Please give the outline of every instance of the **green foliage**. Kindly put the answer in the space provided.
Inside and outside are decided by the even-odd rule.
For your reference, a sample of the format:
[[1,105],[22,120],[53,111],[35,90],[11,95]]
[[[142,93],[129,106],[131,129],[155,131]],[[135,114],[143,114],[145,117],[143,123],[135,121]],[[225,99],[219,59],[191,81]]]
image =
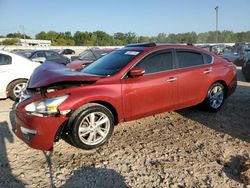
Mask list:
[[250,31],[244,32],[235,33],[231,31],[221,31],[217,33],[216,31],[212,31],[196,34],[198,33],[192,32],[173,34],[160,33],[156,36],[149,37],[147,36],[138,36],[133,32],[124,33],[120,32],[114,33],[112,36],[103,31],[96,31],[92,32],[82,31],[76,31],[73,36],[70,31],[64,32],[58,32],[52,31],[46,32],[42,31],[36,35],[36,39],[52,40],[52,45],[59,45],[63,46],[66,45],[89,46],[110,46],[115,45],[120,46],[125,45],[131,43],[151,42],[166,43],[190,43],[194,44],[199,43],[215,43],[218,33],[218,42],[221,43],[250,42]]
[[72,36],[71,34],[72,33],[68,31],[66,32],[59,32],[59,33],[54,31],[50,31],[46,32],[43,31],[39,33],[35,36],[36,39],[45,40],[51,40],[52,44],[52,45],[65,46],[73,46],[75,45],[75,41]]
[[31,39],[31,37],[25,34],[24,35],[20,33],[10,33],[5,36],[8,38],[22,38],[23,40],[23,38],[27,39]]
[[20,42],[20,40],[15,38],[11,39],[6,39],[1,42],[2,45],[15,45]]

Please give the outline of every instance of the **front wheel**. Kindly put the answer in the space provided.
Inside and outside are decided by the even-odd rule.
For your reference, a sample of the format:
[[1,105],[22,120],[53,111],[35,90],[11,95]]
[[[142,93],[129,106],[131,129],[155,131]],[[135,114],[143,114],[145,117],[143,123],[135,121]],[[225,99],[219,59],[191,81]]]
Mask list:
[[225,96],[225,90],[224,86],[220,83],[217,82],[212,85],[208,91],[207,96],[204,102],[206,109],[211,112],[216,112],[220,109],[224,102]]
[[27,80],[21,79],[19,80],[14,81],[9,85],[8,90],[8,94],[11,99],[15,101],[20,98],[22,92],[25,88],[27,83]]
[[69,123],[70,129],[69,133],[70,139],[75,146],[84,149],[93,149],[98,147],[102,145],[111,137],[114,127],[114,119],[113,115],[110,111],[109,109],[102,105],[94,103],[90,103],[80,108],[74,112],[70,118]]

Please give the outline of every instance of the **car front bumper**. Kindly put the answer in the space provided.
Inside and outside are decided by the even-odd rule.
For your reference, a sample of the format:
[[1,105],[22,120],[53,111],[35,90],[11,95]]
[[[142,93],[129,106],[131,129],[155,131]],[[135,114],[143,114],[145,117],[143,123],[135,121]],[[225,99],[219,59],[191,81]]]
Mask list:
[[54,117],[41,117],[23,112],[18,111],[18,108],[15,113],[15,117],[16,127],[15,134],[22,140],[32,148],[42,150],[48,150],[48,151],[53,149],[53,143],[54,143],[57,132],[61,125],[68,120],[68,118],[64,116]]

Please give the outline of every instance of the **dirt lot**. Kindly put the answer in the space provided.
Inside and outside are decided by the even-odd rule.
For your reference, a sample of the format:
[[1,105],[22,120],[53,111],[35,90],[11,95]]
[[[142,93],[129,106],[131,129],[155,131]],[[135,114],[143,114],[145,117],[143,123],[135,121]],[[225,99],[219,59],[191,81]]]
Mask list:
[[239,70],[239,78],[237,91],[227,100],[219,113],[208,113],[196,108],[190,108],[174,112],[165,113],[136,121],[121,124],[116,127],[110,141],[104,147],[91,151],[84,151],[70,146],[62,140],[57,143],[52,153],[35,150],[28,147],[13,134],[11,120],[13,116],[12,108],[13,102],[9,100],[0,100],[0,187],[123,187],[248,187],[244,181],[244,176],[240,173],[247,169],[243,162],[250,157],[250,83],[245,82]]

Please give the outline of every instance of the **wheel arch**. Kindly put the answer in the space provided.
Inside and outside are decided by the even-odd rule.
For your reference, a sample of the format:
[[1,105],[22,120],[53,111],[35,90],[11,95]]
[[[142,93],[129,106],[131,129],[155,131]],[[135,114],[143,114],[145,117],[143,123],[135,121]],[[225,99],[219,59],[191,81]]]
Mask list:
[[225,90],[225,96],[227,99],[227,93],[228,87],[227,83],[223,80],[218,80],[214,82],[210,85],[212,86],[213,84],[218,82],[219,83],[223,85]]
[[[78,109],[84,106],[85,105],[92,103],[95,103],[101,105],[105,107],[109,110],[110,110],[114,118],[114,124],[115,126],[118,125],[119,121],[118,113],[116,108],[110,103],[106,101],[100,100],[92,100],[94,101],[90,101],[84,104],[83,104],[71,112],[71,114]],[[54,139],[56,140],[54,141],[57,141],[62,138],[62,137],[64,133],[69,131],[71,125],[69,123],[69,119],[68,121],[61,125],[56,134]],[[70,142],[66,141],[67,142],[70,144]]]
[[227,98],[227,94],[228,86],[226,82],[227,81],[225,81],[221,79],[216,79],[218,80],[213,80],[208,86],[206,90],[206,92],[203,99],[201,100],[204,101],[205,100],[208,94],[210,88],[213,84],[218,83],[222,84],[224,86],[225,90],[225,98]]
[[110,103],[105,101],[97,100],[96,101],[92,101],[88,103],[96,103],[102,105],[110,110],[113,115],[114,119],[115,122],[114,122],[116,126],[119,122],[118,115],[118,113],[115,107]]

